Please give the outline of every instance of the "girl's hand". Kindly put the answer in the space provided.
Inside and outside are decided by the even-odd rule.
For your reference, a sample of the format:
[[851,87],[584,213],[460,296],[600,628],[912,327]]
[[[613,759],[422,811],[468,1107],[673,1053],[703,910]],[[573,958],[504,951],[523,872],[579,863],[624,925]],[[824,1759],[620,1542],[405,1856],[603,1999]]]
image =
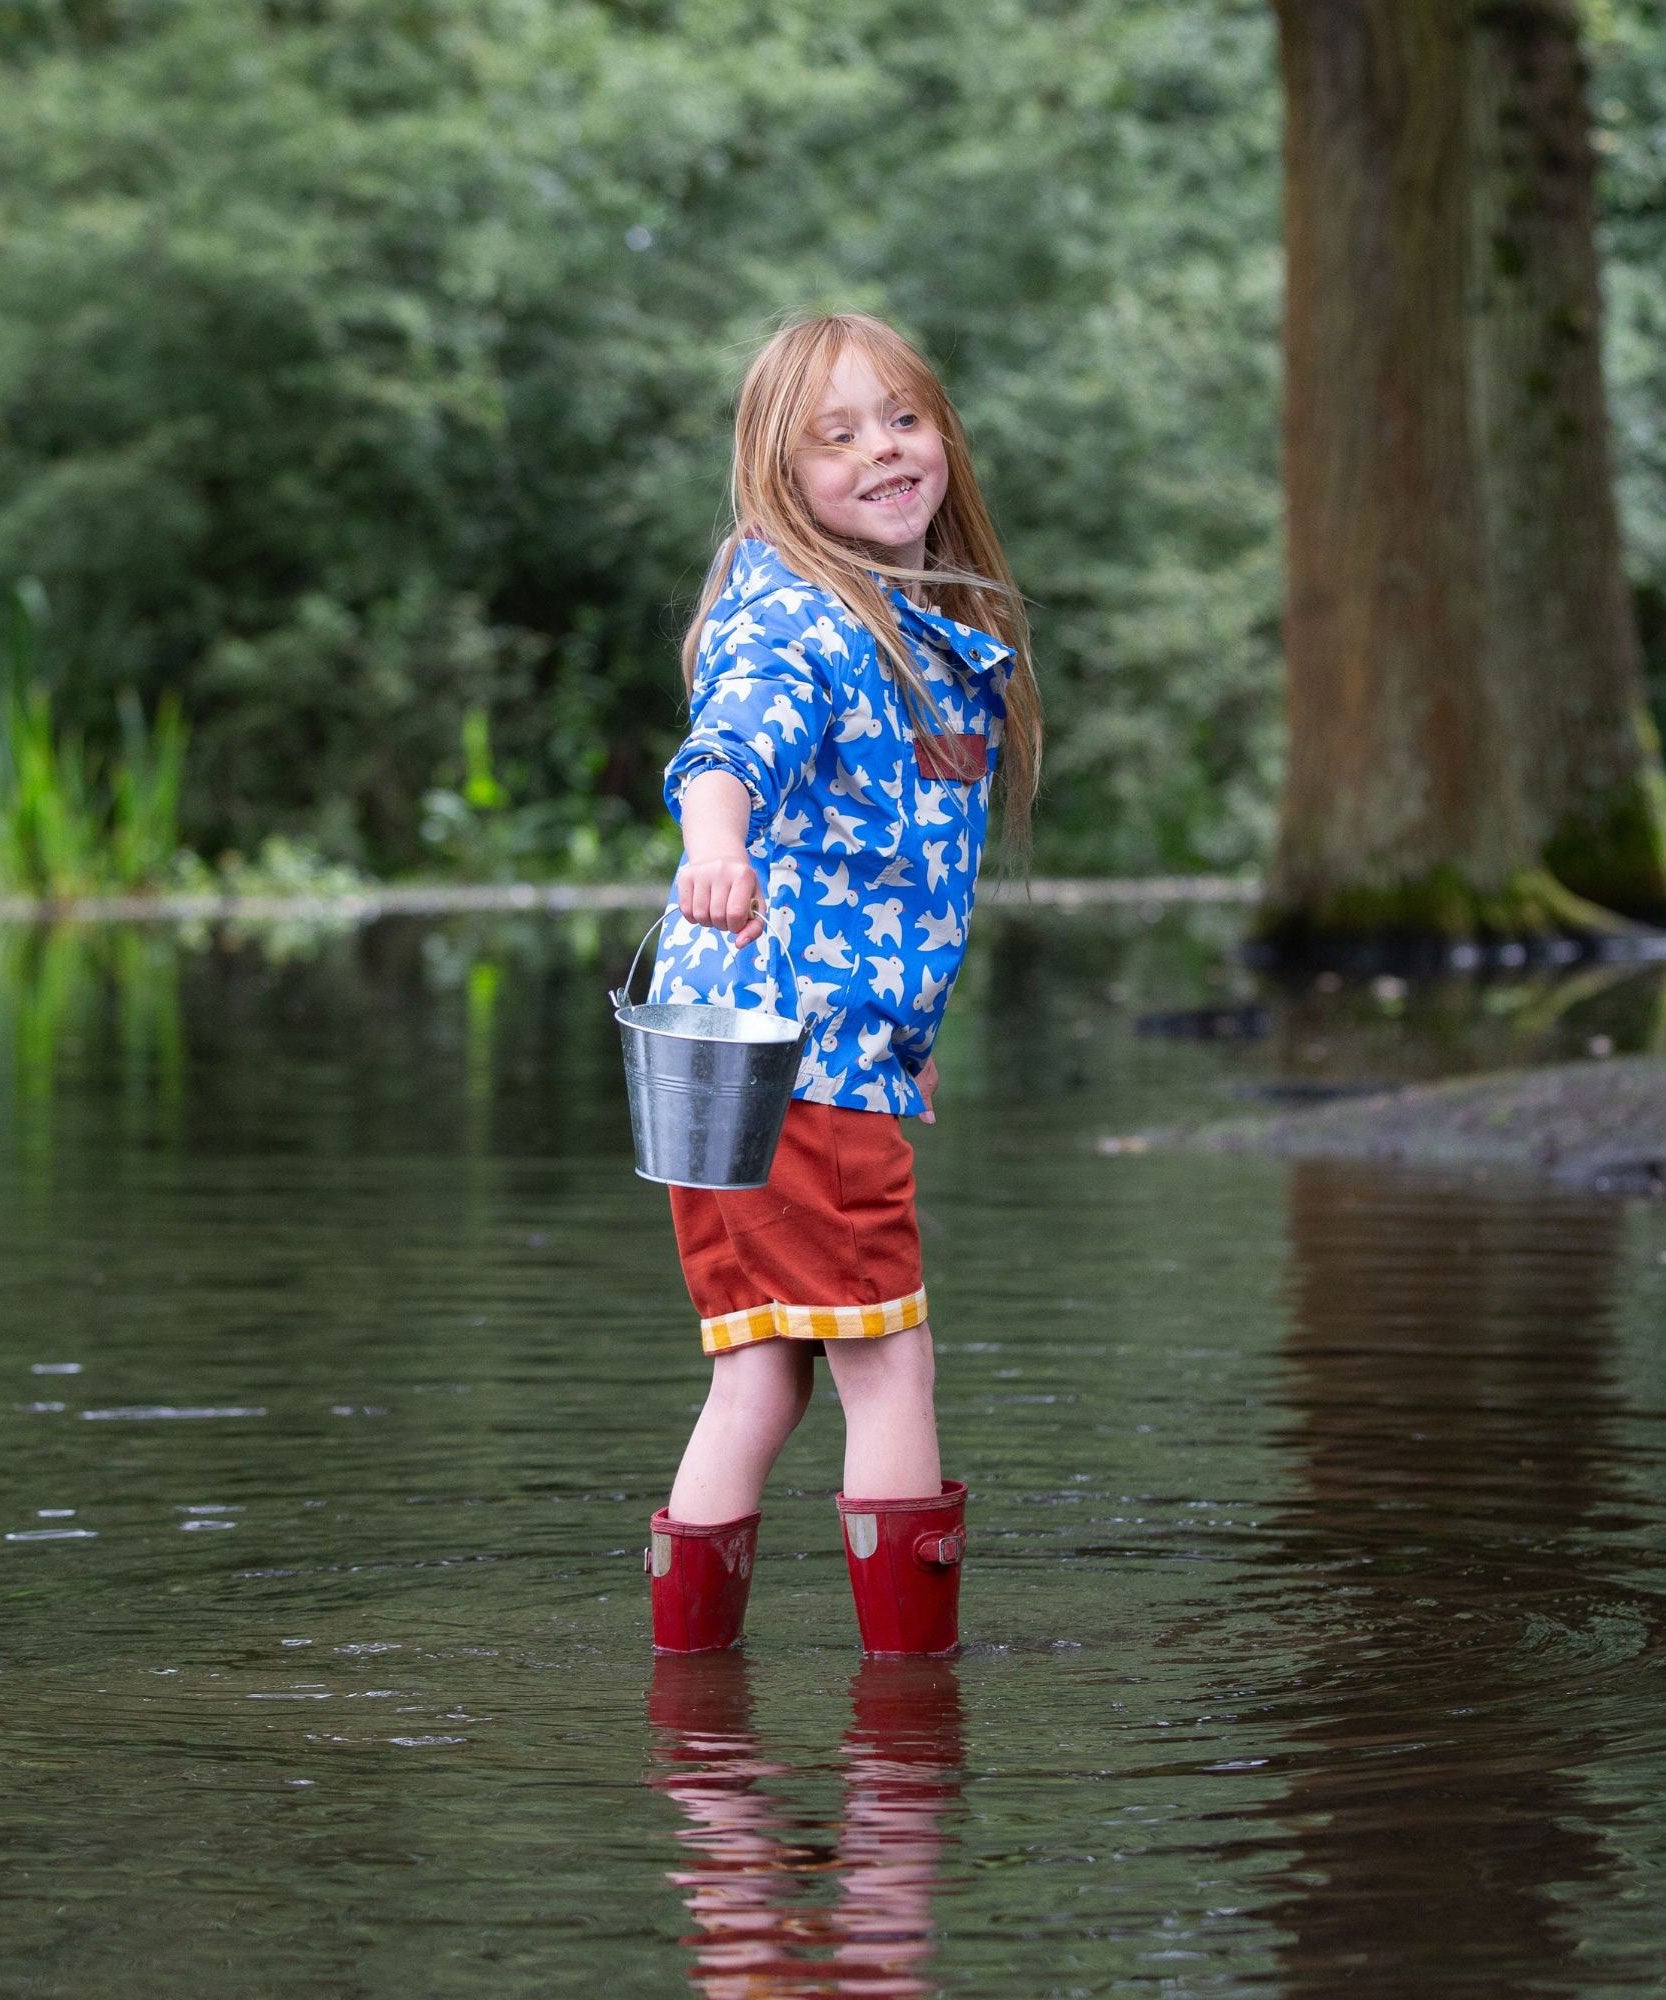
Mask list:
[[926,1100],[924,1109],[919,1114],[921,1122],[927,1124],[935,1123],[935,1114],[932,1102],[939,1080],[939,1073],[933,1057],[928,1056],[927,1061],[915,1079]]
[[756,871],[744,854],[738,857],[724,857],[686,862],[677,879],[679,911],[691,923],[707,925],[736,933],[736,944],[745,945],[762,934],[763,891]]

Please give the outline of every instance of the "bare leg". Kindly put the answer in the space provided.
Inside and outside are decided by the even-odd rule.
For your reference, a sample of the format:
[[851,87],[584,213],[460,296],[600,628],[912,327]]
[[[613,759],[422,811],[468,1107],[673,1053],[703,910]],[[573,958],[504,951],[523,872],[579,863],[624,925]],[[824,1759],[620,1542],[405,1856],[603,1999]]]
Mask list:
[[757,1510],[767,1476],[786,1440],[806,1412],[813,1386],[813,1354],[799,1343],[777,1338],[715,1356],[709,1394],[684,1453],[668,1504],[672,1518],[690,1524],[713,1524],[737,1519]]
[[941,1488],[941,1469],[933,1401],[934,1361],[929,1327],[923,1326],[880,1338],[828,1341],[826,1351],[847,1422],[844,1493],[861,1498],[937,1498]]

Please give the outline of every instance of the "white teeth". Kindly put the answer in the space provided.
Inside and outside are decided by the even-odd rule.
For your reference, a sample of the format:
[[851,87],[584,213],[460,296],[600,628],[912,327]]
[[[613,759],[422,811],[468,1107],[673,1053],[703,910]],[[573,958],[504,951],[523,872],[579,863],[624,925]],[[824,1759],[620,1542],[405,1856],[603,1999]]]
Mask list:
[[885,499],[914,490],[915,481],[910,480],[892,482],[883,488],[877,489],[862,497],[868,501]]

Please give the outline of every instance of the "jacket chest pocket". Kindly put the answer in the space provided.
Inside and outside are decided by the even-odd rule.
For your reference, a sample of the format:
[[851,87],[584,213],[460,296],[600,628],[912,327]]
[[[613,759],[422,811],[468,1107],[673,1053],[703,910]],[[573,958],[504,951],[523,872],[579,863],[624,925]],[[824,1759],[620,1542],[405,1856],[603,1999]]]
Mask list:
[[980,780],[987,770],[988,738],[980,733],[919,733],[914,736],[915,760],[921,776],[932,781],[969,785]]

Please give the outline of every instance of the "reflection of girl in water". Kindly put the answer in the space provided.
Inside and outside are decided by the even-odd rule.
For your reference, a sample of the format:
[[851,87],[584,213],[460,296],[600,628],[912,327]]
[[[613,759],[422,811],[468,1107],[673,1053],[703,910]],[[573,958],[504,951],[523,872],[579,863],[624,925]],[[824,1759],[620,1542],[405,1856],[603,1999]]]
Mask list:
[[[846,1417],[844,1537],[865,1649],[925,1654],[955,1647],[965,1487],[942,1478],[910,1148],[899,1117],[932,1118],[933,1042],[964,952],[998,757],[1010,829],[1022,830],[1034,789],[1041,730],[1021,607],[978,488],[958,419],[928,365],[893,329],[860,314],[789,325],[762,348],[740,393],[734,463],[734,516],[685,646],[692,723],[665,784],[686,843],[649,997],[797,1011],[813,1028],[767,1189],[742,1192],[673,1188],[672,1210],[683,1267],[713,1365],[711,1388],[649,1548],[656,1647],[686,1652],[730,1645],[740,1636],[765,1478],[810,1401],[814,1353],[825,1352]],[[764,909],[797,965],[796,996],[762,922]]]
[[[845,1790],[835,1848],[814,1837],[771,1787],[792,1775],[787,1766],[764,1757],[753,1727],[748,1669],[741,1655],[658,1658],[648,1704],[655,1737],[652,1786],[674,1801],[684,1816],[685,1861],[670,1875],[693,1918],[691,1983],[711,2000],[733,2000],[767,1992],[809,1997],[855,1993],[913,1996],[934,1990],[924,1973],[933,1948],[931,1902],[942,1872],[944,1814],[959,1804],[963,1739],[961,1704],[953,1667],[943,1661],[866,1661],[851,1683],[852,1716],[841,1747]],[[832,1906],[807,1900],[831,1874],[838,1898]]]

